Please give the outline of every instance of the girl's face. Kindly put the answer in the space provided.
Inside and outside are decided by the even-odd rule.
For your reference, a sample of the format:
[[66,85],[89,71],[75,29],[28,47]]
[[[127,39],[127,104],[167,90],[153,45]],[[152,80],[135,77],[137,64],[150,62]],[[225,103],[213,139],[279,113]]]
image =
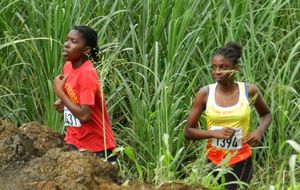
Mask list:
[[72,29],[68,34],[65,41],[63,51],[64,60],[74,62],[79,60],[83,58],[84,54],[87,50],[84,39],[83,39],[81,34],[79,31]]
[[238,70],[238,65],[234,65],[229,59],[221,55],[217,55],[213,57],[211,65],[212,69],[211,68],[213,78],[218,82],[222,82],[229,81],[234,79],[234,75]]

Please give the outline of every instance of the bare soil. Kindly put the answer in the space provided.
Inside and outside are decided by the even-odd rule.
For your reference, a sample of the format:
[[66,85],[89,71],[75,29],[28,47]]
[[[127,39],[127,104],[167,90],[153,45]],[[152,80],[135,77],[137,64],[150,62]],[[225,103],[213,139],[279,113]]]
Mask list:
[[0,121],[0,190],[97,190],[136,190],[134,189],[152,190],[156,189],[163,190],[201,190],[201,187],[190,187],[183,184],[174,182],[165,184],[159,187],[148,184],[132,183],[127,186],[121,186],[122,180],[118,174],[118,166],[95,157],[92,153],[86,152],[69,151],[64,142],[63,135],[55,132],[45,126],[35,123],[27,123],[20,127],[14,125],[5,121]]

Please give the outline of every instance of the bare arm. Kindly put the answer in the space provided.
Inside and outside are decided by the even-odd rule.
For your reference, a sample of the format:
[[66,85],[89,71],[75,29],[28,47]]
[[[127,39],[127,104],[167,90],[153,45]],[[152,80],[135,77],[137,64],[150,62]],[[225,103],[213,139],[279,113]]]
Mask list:
[[198,128],[198,122],[200,118],[206,107],[207,98],[208,95],[206,91],[205,87],[204,87],[199,90],[193,103],[191,111],[187,120],[186,126],[184,130],[184,132],[186,139],[193,140],[198,140],[210,138],[222,138],[226,139],[231,138],[234,133],[234,130],[229,128],[224,128],[220,130],[202,130],[200,126],[200,128]]
[[62,113],[64,110],[64,106],[61,101],[62,100],[58,99],[54,102],[54,108],[60,113]]
[[91,107],[87,105],[81,105],[83,106],[74,103],[70,100],[66,93],[64,92],[63,87],[67,78],[67,76],[59,75],[54,79],[54,88],[56,96],[60,99],[61,103],[62,104],[66,106],[71,112],[74,116],[78,118],[82,123],[86,123],[90,121],[91,115]]
[[262,137],[264,133],[269,126],[272,120],[272,117],[269,109],[257,87],[254,85],[249,85],[249,94],[250,100],[253,104],[256,110],[260,117],[260,122],[258,127],[250,134],[246,140],[246,143],[250,144],[252,146],[257,146],[260,142],[261,144]]

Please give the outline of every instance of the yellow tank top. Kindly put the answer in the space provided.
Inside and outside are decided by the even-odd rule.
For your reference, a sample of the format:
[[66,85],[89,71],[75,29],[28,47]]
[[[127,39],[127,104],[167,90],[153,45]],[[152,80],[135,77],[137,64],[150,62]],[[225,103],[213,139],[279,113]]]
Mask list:
[[235,129],[235,134],[233,138],[229,139],[208,139],[207,152],[207,158],[216,164],[222,161],[223,158],[230,152],[232,156],[227,165],[231,165],[240,161],[247,159],[251,154],[250,146],[243,143],[249,132],[250,118],[250,106],[248,100],[248,93],[245,87],[245,83],[237,82],[239,89],[239,98],[238,102],[234,105],[229,107],[224,107],[218,106],[215,100],[215,91],[217,83],[209,85],[208,99],[207,102],[205,114],[206,115],[207,127],[208,130],[217,130],[226,127]]

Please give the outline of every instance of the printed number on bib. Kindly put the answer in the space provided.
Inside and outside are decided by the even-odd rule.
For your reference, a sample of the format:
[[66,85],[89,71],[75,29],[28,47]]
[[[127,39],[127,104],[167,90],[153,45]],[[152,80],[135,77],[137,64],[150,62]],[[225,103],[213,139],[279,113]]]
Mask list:
[[[219,139],[213,138],[212,141],[212,145],[215,147],[223,149],[240,149],[242,145],[242,132],[241,128],[237,128],[236,127],[234,135],[232,138],[228,139]],[[216,126],[212,126],[211,130],[219,130],[223,128],[224,127]]]
[[81,123],[79,119],[74,116],[68,109],[67,107],[64,107],[64,126],[80,127],[81,127]]

